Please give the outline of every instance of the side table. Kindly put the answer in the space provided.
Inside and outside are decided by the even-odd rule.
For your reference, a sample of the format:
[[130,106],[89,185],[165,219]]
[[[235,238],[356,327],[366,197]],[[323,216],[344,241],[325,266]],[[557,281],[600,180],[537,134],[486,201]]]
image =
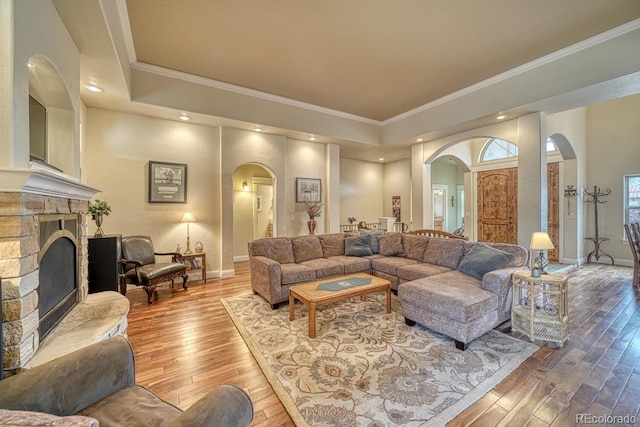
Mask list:
[[205,284],[207,279],[206,274],[206,253],[203,252],[199,253],[181,254],[182,257],[186,265],[188,270],[200,268],[202,273],[202,279]]
[[530,270],[521,270],[513,273],[512,277],[513,283],[513,292],[511,316],[512,329],[528,336],[532,341],[536,339],[553,342],[562,347],[565,341],[569,339],[567,288],[567,276],[555,274],[544,274],[540,277],[532,277]]

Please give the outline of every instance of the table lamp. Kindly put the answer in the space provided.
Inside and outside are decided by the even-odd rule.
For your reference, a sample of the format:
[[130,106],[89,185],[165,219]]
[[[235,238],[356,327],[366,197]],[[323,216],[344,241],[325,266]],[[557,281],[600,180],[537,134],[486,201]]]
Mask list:
[[187,245],[184,254],[191,254],[192,252],[190,248],[189,223],[196,222],[196,220],[192,212],[193,211],[186,211],[183,216],[180,222],[182,223],[186,223],[187,225],[187,242],[186,240]]
[[549,236],[546,232],[534,232],[531,237],[530,248],[532,250],[538,250],[539,252],[538,256],[535,258],[532,271],[532,277],[539,277],[541,272],[545,270],[548,264],[548,261],[544,255],[544,251],[554,249],[554,246]]

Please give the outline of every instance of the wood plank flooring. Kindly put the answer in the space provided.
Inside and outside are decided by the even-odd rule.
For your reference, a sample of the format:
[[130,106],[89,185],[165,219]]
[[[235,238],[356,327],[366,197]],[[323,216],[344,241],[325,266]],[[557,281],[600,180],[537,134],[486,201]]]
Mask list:
[[[640,416],[640,298],[631,285],[632,268],[591,264],[576,269],[569,274],[570,339],[563,348],[537,341],[541,348],[494,389],[454,419],[448,426],[567,426],[580,424],[579,413],[594,416]],[[236,276],[228,279],[209,279],[208,283],[190,282],[189,289],[163,287],[159,289],[159,298],[149,307],[146,302],[146,294],[140,289],[129,291],[127,295],[131,302],[128,334],[136,355],[136,380],[176,406],[185,409],[218,385],[231,382],[246,390],[253,399],[255,414],[252,426],[293,426],[292,422],[220,302],[221,298],[251,293],[248,262],[236,263]],[[506,331],[513,336],[528,340],[519,333]]]

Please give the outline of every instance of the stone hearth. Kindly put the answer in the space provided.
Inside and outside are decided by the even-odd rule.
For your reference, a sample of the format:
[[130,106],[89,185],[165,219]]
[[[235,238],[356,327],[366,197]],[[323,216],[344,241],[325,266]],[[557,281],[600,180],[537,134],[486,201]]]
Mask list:
[[[80,329],[94,342],[114,334],[126,335],[126,315],[128,311],[128,300],[116,293],[109,298],[91,296],[88,301],[88,273],[87,220],[88,200],[98,191],[76,181],[44,171],[24,170],[0,170],[0,277],[2,281],[2,314],[4,370],[10,373],[26,367],[35,356],[41,346],[50,341],[71,343]],[[77,239],[78,269],[76,305],[69,314],[75,316],[61,321],[42,343],[38,330],[40,316],[38,304],[39,270],[38,261],[40,216],[63,215],[77,216]],[[86,327],[92,323],[100,325],[94,333],[87,332]],[[63,338],[66,332],[70,332],[70,338]],[[91,321],[96,315],[100,320],[96,322]],[[109,300],[102,306],[101,299]],[[106,327],[105,322],[115,323]],[[65,344],[58,346],[74,348]]]

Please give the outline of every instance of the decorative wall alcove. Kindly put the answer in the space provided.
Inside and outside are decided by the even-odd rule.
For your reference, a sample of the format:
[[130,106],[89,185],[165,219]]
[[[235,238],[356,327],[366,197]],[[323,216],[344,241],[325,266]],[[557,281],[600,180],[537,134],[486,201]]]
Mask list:
[[53,168],[68,175],[74,176],[74,130],[75,126],[73,105],[66,86],[57,68],[49,59],[41,55],[32,55],[29,60],[29,122],[30,158],[31,162]]

